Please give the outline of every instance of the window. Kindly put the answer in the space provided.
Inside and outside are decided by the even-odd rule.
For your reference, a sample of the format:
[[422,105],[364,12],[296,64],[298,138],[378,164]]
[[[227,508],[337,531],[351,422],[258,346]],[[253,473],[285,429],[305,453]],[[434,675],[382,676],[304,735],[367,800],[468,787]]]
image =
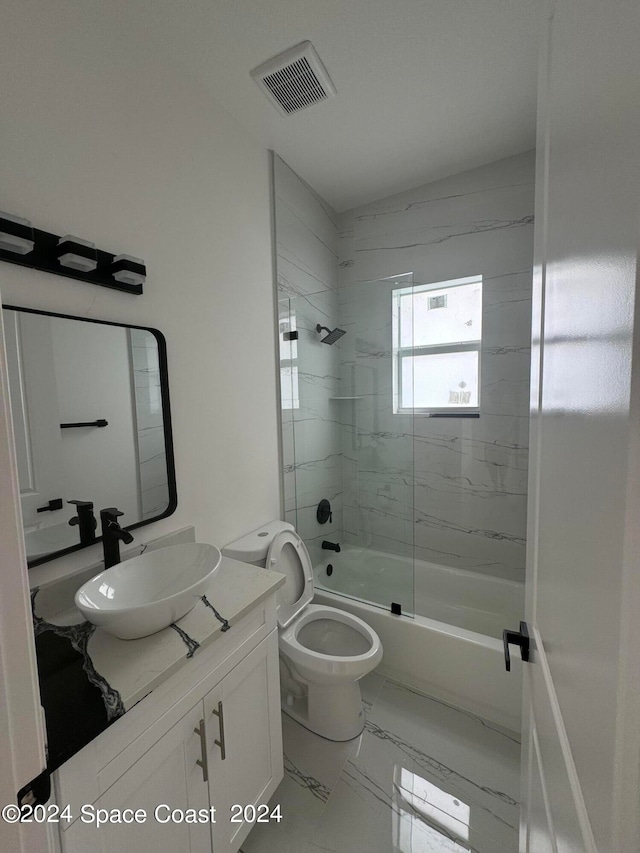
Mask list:
[[475,276],[438,283],[398,288],[392,292],[393,372],[393,413],[423,412],[428,413],[478,413],[480,404],[480,360],[482,329],[482,276]]

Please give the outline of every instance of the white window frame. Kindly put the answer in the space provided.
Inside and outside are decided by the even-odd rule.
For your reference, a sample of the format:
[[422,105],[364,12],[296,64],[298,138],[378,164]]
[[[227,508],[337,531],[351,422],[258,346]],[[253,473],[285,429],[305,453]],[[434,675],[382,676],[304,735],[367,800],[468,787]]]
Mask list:
[[[482,343],[482,330],[480,338],[474,341],[452,342],[447,344],[425,345],[406,347],[400,346],[401,336],[401,322],[400,301],[403,296],[435,290],[448,290],[461,286],[479,283],[482,289],[483,279],[481,274],[463,278],[426,284],[420,284],[397,288],[392,291],[392,340],[393,414],[414,414],[460,416],[479,416],[481,407]],[[402,368],[404,359],[424,355],[448,354],[457,352],[478,352],[478,406],[457,405],[438,407],[407,407],[402,405]]]

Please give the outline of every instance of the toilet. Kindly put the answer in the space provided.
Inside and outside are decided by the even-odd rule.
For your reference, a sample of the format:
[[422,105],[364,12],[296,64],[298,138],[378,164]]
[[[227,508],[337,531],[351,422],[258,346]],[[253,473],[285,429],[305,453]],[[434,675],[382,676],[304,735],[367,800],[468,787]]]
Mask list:
[[365,720],[360,688],[358,681],[377,666],[382,658],[382,644],[376,632],[361,619],[334,607],[311,604],[314,592],[313,569],[306,546],[291,524],[277,520],[231,543],[221,550],[226,557],[267,568],[285,575],[287,581],[277,592],[277,615],[279,638],[282,710],[288,715],[316,734],[333,741],[347,741],[359,735],[363,729]]

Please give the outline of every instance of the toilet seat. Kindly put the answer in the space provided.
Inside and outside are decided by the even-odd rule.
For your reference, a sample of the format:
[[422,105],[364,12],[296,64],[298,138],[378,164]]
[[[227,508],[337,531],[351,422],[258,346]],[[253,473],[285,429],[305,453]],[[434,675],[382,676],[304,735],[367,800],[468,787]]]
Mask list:
[[[277,592],[277,615],[280,649],[298,666],[312,669],[318,673],[356,677],[370,661],[375,660],[375,666],[381,657],[381,643],[379,637],[364,621],[349,613],[330,606],[310,604],[314,593],[313,569],[310,557],[302,539],[295,530],[283,530],[275,536],[267,554],[266,567],[285,575],[287,581]],[[327,621],[324,631],[331,631],[331,624],[335,625],[337,631],[347,635],[352,630],[357,636],[351,644],[357,651],[353,654],[334,654],[310,647],[299,634],[304,627],[321,620]],[[343,645],[349,646],[349,638],[345,635]],[[364,641],[366,651],[360,652]],[[321,633],[322,627],[316,626]]]
[[[279,635],[279,645],[282,652],[297,666],[312,669],[318,673],[349,678],[357,677],[373,668],[382,657],[382,648],[380,639],[370,626],[356,616],[336,608],[324,605],[309,605],[305,611]],[[313,622],[321,620],[338,623],[356,632],[367,643],[367,650],[363,653],[348,655],[338,655],[315,650],[301,642],[299,636],[303,628]]]
[[274,538],[267,552],[266,568],[285,574],[286,582],[277,592],[277,621],[280,628],[286,628],[311,601],[314,593],[313,568],[309,554],[303,541],[295,530],[282,530]]
[[382,643],[374,629],[357,617],[341,609],[311,604],[314,592],[313,566],[304,543],[289,523],[276,520],[227,545],[223,550],[224,556],[285,574],[285,582],[276,592],[277,617],[281,675],[280,692],[283,712],[314,733],[335,742],[350,741],[363,731],[365,717],[359,681],[376,667],[383,655]]

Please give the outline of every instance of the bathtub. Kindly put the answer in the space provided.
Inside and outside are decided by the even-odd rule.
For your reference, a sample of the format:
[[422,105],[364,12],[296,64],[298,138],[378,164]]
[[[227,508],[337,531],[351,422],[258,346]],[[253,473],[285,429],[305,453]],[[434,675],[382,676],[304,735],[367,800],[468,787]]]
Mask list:
[[[506,673],[501,635],[503,628],[518,626],[523,610],[521,584],[417,561],[415,569],[416,611],[425,615],[392,615],[389,609],[389,601],[409,601],[413,578],[412,561],[346,545],[342,552],[316,568],[315,602],[334,606],[352,613],[371,625],[381,638],[385,655],[376,672],[515,731],[520,731],[522,682],[521,663],[517,654],[512,654],[512,672]],[[369,592],[373,588],[384,607],[358,600],[366,588]],[[328,562],[335,568],[330,578],[325,574]],[[376,573],[376,585],[370,583],[370,572]],[[369,579],[365,585],[364,574],[367,570]],[[346,594],[337,594],[336,589],[342,589]]]
[[[499,639],[504,628],[517,627],[524,611],[524,585],[519,582],[490,576],[482,573],[444,566],[433,563],[406,558],[352,545],[344,545],[340,553],[326,558],[315,570],[315,584],[325,590],[383,606],[388,610],[392,601],[401,604],[403,613],[414,614]],[[327,575],[327,565],[333,565],[332,575]]]

